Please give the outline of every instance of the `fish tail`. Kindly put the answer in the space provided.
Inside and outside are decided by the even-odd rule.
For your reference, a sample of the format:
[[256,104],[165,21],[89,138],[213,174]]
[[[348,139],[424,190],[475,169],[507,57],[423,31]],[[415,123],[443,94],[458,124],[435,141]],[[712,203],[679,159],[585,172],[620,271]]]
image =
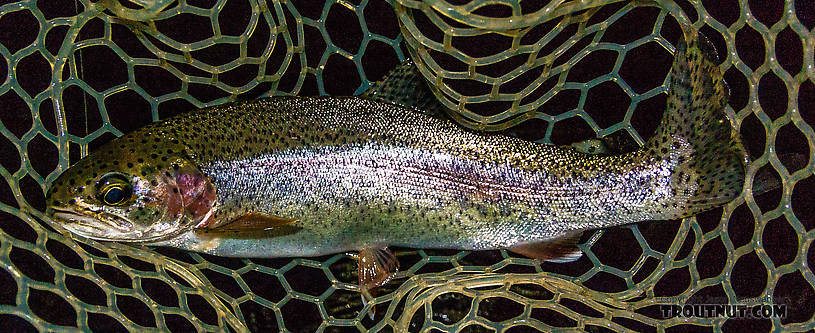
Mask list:
[[673,206],[674,218],[687,216],[719,206],[736,198],[742,191],[748,157],[737,132],[727,117],[725,111],[729,95],[728,88],[718,67],[716,53],[711,43],[701,34],[686,26],[684,40],[677,45],[671,72],[666,112],[656,134],[647,144],[652,153],[664,158],[669,155],[676,157],[677,164],[671,175],[675,200]]

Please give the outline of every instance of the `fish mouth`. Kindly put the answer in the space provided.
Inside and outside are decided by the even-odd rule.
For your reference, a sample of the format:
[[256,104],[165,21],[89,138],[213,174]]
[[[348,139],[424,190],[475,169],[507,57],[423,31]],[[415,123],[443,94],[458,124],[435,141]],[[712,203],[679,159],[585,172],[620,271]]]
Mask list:
[[49,207],[48,214],[53,219],[58,222],[62,222],[61,226],[73,233],[89,238],[99,240],[117,240],[107,235],[115,234],[130,233],[132,224],[123,217],[113,214],[102,212],[78,212],[69,208],[59,207]]
[[80,212],[69,208],[52,206],[47,208],[47,214],[54,222],[58,222],[63,228],[76,235],[95,240],[134,243],[149,243],[172,238],[188,230],[183,228],[164,234],[152,235],[149,229],[143,230],[133,229],[134,224],[122,216],[106,212],[94,212],[89,210]]

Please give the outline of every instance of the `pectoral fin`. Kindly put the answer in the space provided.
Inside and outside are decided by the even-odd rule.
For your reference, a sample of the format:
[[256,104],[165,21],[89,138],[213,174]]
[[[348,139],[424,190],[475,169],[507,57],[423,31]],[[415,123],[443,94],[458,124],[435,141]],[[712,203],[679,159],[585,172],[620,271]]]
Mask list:
[[567,236],[554,239],[531,243],[527,243],[519,244],[509,248],[510,251],[543,261],[557,262],[559,263],[576,261],[582,256],[582,252],[577,246],[581,233],[568,234]]
[[277,227],[289,225],[299,220],[296,219],[286,218],[260,213],[254,212],[242,216],[234,220],[223,225],[217,226],[207,230],[209,232],[239,233],[248,232],[254,232],[268,230]]
[[[375,288],[379,287],[390,281],[399,269],[399,262],[393,254],[386,246],[382,248],[368,248],[360,251],[358,257],[358,281],[362,294],[362,299],[364,305],[375,298]],[[372,319],[374,315],[374,307],[372,307],[369,315]]]

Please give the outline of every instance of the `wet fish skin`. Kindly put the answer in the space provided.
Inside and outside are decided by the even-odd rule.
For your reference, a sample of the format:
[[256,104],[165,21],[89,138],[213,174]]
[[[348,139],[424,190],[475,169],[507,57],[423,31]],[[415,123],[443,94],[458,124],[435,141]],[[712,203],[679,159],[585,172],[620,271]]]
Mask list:
[[[315,255],[369,247],[381,244],[418,247],[481,249],[508,247],[518,243],[558,237],[571,231],[635,222],[647,217],[665,216],[661,202],[675,199],[668,195],[670,160],[655,159],[643,152],[604,158],[503,136],[476,133],[462,129],[451,122],[409,112],[398,106],[351,98],[278,98],[264,101],[233,105],[231,109],[199,114],[186,125],[212,128],[225,112],[234,112],[229,118],[238,123],[264,123],[263,117],[276,117],[268,124],[288,124],[273,132],[286,147],[268,151],[230,149],[229,138],[247,138],[248,133],[230,134],[201,147],[223,143],[227,148],[207,152],[196,162],[218,191],[218,208],[214,221],[228,221],[256,211],[300,220],[293,227],[303,228],[292,234],[274,236],[274,241],[254,242],[252,251],[290,256],[304,253]],[[243,244],[218,253],[236,253]],[[338,134],[333,128],[346,129]]]
[[[474,132],[447,121],[390,103],[355,97],[279,97],[225,105],[194,111],[147,127],[114,140],[67,171],[49,191],[49,210],[66,228],[87,237],[110,240],[137,241],[229,256],[268,257],[309,256],[390,245],[426,248],[489,249],[509,247],[559,238],[579,231],[648,220],[684,217],[725,203],[741,193],[746,155],[724,114],[727,92],[717,68],[708,61],[695,36],[688,34],[688,44],[677,46],[666,115],[653,138],[641,150],[612,156],[589,155],[506,136]],[[248,234],[230,235],[205,232],[255,212],[298,220],[293,224]],[[98,181],[110,173],[127,175],[134,185],[133,204],[113,207],[100,202]],[[54,215],[59,211],[69,211],[102,220],[94,225],[93,220]]]

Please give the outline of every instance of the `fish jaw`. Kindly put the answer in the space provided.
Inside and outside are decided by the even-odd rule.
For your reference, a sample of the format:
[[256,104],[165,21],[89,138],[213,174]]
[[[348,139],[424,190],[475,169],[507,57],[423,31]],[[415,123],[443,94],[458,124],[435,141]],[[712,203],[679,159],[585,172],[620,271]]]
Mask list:
[[132,223],[125,218],[114,214],[109,214],[104,218],[99,218],[98,216],[105,213],[79,213],[67,208],[55,207],[49,207],[46,214],[50,216],[55,220],[64,221],[63,227],[74,234],[90,235],[89,238],[100,240],[109,240],[110,237],[104,236],[105,230],[112,229],[118,232],[126,233],[131,232]]
[[53,222],[57,223],[73,235],[78,235],[86,238],[103,241],[115,241],[133,243],[151,242],[174,237],[186,230],[177,226],[182,225],[188,225],[192,223],[181,221],[187,217],[180,216],[180,220],[167,221],[161,220],[146,226],[134,223],[125,216],[102,211],[94,212],[88,210],[79,212],[70,208],[58,207],[49,207],[46,212]]

